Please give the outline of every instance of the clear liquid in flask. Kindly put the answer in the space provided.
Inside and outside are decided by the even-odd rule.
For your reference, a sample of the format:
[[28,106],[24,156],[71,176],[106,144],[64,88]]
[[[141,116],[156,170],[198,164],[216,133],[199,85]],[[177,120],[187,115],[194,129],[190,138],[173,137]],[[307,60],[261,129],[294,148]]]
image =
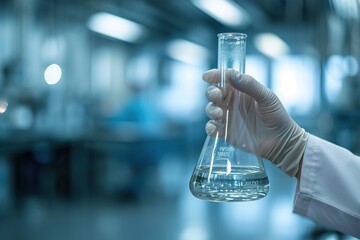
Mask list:
[[201,199],[218,202],[227,201],[247,201],[256,200],[265,197],[269,190],[269,181],[267,176],[261,168],[254,166],[232,166],[231,172],[227,173],[224,171],[227,171],[224,166],[211,166],[201,166],[192,177],[190,189],[195,196]]

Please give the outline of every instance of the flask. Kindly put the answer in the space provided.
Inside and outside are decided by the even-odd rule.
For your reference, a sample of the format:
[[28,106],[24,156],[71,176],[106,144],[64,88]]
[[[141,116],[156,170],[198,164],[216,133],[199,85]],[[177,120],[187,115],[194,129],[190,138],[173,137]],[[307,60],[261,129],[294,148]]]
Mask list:
[[[260,157],[257,144],[251,132],[246,126],[248,121],[246,116],[241,116],[239,112],[234,110],[238,108],[244,93],[234,90],[232,94],[233,101],[224,107],[222,107],[224,112],[222,120],[220,122],[224,127],[224,134],[217,132],[212,136],[207,136],[198,160],[189,183],[190,190],[195,197],[205,200],[218,202],[229,201],[247,201],[256,200],[266,196],[269,190],[269,181],[261,158]],[[232,68],[244,74],[245,66],[246,42],[247,35],[242,33],[220,33],[218,36],[218,66],[221,78],[218,87],[223,90],[231,87],[226,78],[226,70]],[[232,134],[229,130],[229,124],[237,124],[242,131],[237,137],[241,143],[241,148],[231,145],[228,140]]]

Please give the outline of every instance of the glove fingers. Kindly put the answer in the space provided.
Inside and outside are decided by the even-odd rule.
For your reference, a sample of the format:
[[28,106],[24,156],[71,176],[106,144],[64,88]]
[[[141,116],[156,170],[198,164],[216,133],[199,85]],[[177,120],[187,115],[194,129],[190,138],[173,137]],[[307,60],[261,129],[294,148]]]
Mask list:
[[207,104],[206,109],[205,111],[207,116],[212,120],[221,120],[223,115],[223,110],[219,107],[215,105],[213,105],[215,104],[211,102]]
[[213,120],[209,120],[205,126],[205,129],[206,133],[210,136],[217,136],[215,135],[223,136],[224,130],[224,126],[219,123]]
[[215,69],[211,69],[211,70],[205,72],[202,77],[204,81],[208,82],[209,83],[215,84],[220,82],[219,70]]
[[232,74],[229,80],[234,88],[251,96],[254,100],[260,104],[267,104],[268,102],[273,100],[273,96],[274,94],[269,89],[265,87],[249,75],[243,74],[241,74],[233,70],[232,69]]
[[[267,101],[272,98],[272,92],[257,81],[249,75],[243,74],[233,69],[226,70],[226,79],[228,79],[233,87],[239,91],[243,92],[254,98],[257,102],[261,104]],[[220,82],[220,71],[217,69],[211,69],[203,74],[203,80],[209,83],[215,84]],[[225,97],[226,93],[222,93],[222,97]]]
[[222,100],[223,96],[222,91],[217,87],[213,85],[212,85],[207,88],[206,95],[207,99],[211,102],[218,103]]

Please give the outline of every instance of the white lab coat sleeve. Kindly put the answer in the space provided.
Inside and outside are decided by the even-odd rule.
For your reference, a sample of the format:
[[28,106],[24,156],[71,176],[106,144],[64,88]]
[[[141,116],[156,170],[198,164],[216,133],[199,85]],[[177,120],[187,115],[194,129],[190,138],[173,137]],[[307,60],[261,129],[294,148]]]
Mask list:
[[360,238],[360,158],[349,151],[341,147],[310,134],[303,160],[300,180],[298,183],[297,190],[294,202],[294,213],[296,213],[310,218],[326,227]]

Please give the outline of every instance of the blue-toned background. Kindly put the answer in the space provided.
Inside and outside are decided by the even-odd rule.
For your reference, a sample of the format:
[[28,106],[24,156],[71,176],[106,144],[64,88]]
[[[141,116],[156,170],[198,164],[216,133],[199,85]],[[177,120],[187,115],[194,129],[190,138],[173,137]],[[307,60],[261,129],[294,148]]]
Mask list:
[[263,239],[351,239],[291,212],[296,182],[269,163],[265,163],[271,186],[267,197],[258,201],[242,203],[210,203],[193,198],[188,188],[188,183],[206,136],[203,128],[207,120],[204,110],[207,103],[205,96],[206,84],[201,80],[202,72],[217,66],[217,32],[243,32],[248,34],[247,45],[246,71],[277,94],[294,120],[309,132],[349,149],[355,153],[360,153],[360,76],[359,72],[360,50],[360,2],[356,0],[310,1],[273,0],[267,1],[149,0],[0,0],[0,239],[15,240],[99,239],[103,240],[124,239],[170,240]]

